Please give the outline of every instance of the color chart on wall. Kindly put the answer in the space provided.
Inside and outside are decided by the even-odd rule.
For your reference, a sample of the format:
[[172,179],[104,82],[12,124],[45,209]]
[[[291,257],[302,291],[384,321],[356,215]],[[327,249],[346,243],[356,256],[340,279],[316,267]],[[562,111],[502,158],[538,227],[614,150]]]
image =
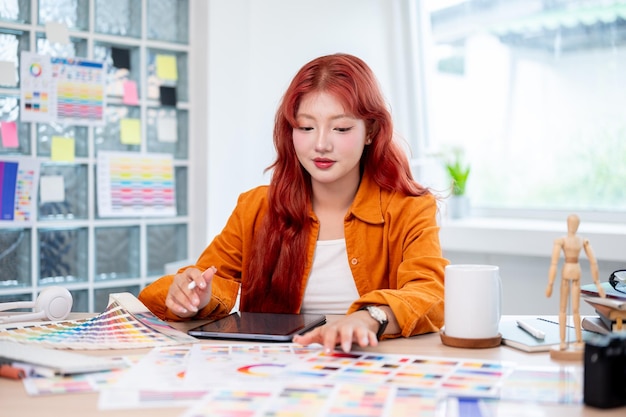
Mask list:
[[99,126],[104,124],[105,93],[106,83],[106,69],[104,63],[77,58],[52,57],[24,51],[21,53],[20,84],[21,97],[20,104],[20,116],[22,122],[40,122],[44,123],[59,122],[76,125]]
[[39,175],[39,165],[36,160],[28,158],[21,158],[17,160],[0,160],[0,221],[23,222],[29,222],[34,219],[36,207],[36,188]]
[[98,213],[100,217],[133,217],[137,216],[146,217],[155,216],[159,217],[176,216],[176,211],[174,172],[173,159],[171,155],[163,154],[141,154],[126,152],[102,152],[98,152],[97,171]]

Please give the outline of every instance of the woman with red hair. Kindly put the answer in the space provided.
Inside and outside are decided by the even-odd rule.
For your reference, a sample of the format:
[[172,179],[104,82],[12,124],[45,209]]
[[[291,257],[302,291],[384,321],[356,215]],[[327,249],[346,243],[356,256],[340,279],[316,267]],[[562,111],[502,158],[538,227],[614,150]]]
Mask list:
[[204,251],[195,264],[163,277],[147,286],[138,297],[153,313],[165,320],[217,318],[227,315],[235,305],[240,290],[240,310],[257,312],[346,314],[341,318],[295,338],[294,342],[304,344],[321,343],[328,351],[338,345],[348,352],[354,342],[359,346],[377,345],[379,339],[413,335],[436,331],[443,325],[444,269],[448,262],[442,256],[439,242],[435,196],[413,180],[407,157],[394,140],[392,119],[374,74],[360,58],[346,54],[333,54],[315,59],[300,69],[289,86],[277,111],[273,136],[277,155],[275,162],[267,169],[272,171],[271,183],[243,193],[223,230]]

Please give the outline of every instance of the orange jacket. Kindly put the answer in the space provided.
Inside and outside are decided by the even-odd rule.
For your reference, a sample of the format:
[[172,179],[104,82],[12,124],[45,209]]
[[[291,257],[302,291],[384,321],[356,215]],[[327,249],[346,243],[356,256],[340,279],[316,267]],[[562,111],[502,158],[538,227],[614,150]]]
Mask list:
[[[408,197],[399,193],[382,190],[365,174],[355,198],[344,220],[346,245],[349,263],[360,297],[350,307],[347,314],[367,305],[387,305],[392,309],[401,328],[401,334],[386,337],[410,336],[422,333],[437,331],[443,324],[444,302],[444,269],[448,262],[442,255],[439,240],[439,229],[436,219],[437,204],[434,196]],[[218,317],[227,315],[235,304],[239,286],[253,250],[264,250],[252,247],[253,237],[267,209],[267,186],[260,186],[240,195],[236,206],[223,230],[204,251],[193,266],[202,271],[213,265],[218,269],[212,285],[212,298],[208,305],[199,311],[196,318]],[[139,298],[154,315],[166,320],[182,320],[165,307],[165,298],[174,276],[169,275],[156,280],[140,293]],[[308,279],[313,259],[319,227],[318,219],[311,213],[312,227],[306,268],[302,280]]]

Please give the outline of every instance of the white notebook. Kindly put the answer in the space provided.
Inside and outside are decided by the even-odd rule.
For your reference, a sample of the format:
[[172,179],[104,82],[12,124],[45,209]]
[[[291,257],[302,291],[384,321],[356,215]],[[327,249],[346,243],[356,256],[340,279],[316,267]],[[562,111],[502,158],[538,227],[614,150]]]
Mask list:
[[[534,352],[549,351],[554,346],[560,344],[560,327],[558,321],[554,321],[544,318],[524,318],[524,322],[545,333],[545,339],[537,339],[519,327],[514,319],[502,319],[499,328],[502,338],[502,343],[509,346],[528,352]],[[566,329],[566,341],[572,342],[576,340],[576,330],[569,324]],[[593,337],[594,333],[582,329],[582,334],[583,342]]]
[[28,344],[24,344],[8,341],[0,341],[0,360],[23,363],[48,369],[53,375],[62,375],[93,372],[124,368],[128,366],[125,360],[121,358],[113,358],[105,356],[97,356],[87,355],[69,351],[45,348],[40,346]]

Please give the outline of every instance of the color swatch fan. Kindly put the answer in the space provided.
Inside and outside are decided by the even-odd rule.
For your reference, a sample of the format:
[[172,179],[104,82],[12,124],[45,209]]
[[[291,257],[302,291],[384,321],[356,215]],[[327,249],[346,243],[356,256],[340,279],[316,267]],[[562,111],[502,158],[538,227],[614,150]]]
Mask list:
[[0,340],[6,340],[22,343],[31,343],[46,347],[64,349],[115,349],[148,348],[159,346],[166,346],[187,343],[194,343],[196,339],[175,329],[155,316],[135,297],[129,293],[118,293],[110,295],[109,307],[102,313],[90,319],[50,322],[39,324],[17,325],[11,325],[0,331]]

